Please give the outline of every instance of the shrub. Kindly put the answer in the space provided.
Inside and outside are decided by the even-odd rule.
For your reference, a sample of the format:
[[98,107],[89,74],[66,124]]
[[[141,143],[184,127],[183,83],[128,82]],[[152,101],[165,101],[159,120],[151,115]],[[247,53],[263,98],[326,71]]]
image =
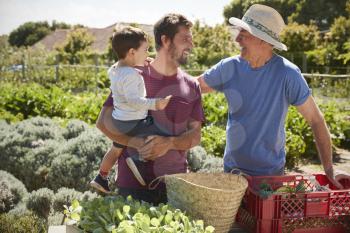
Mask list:
[[54,213],[50,213],[50,215],[48,217],[48,226],[53,226],[62,225],[63,223],[64,217],[65,217],[63,213],[64,212],[52,212]]
[[95,192],[87,191],[85,191],[82,195],[80,200],[83,201],[91,201],[100,196]]
[[53,208],[54,212],[63,212],[64,208],[63,206],[66,205],[68,206],[73,200],[78,199],[76,200],[81,200],[82,194],[81,192],[76,191],[76,190],[63,187],[59,189],[58,189],[57,193],[54,195],[53,204]]
[[41,188],[41,189],[34,191],[31,192],[28,197],[26,204],[28,209],[31,210],[40,217],[47,219],[51,210],[52,202],[53,204],[54,193],[53,191],[47,188]]
[[205,149],[208,154],[220,157],[223,157],[225,148],[226,140],[226,133],[225,129],[219,127],[214,125],[210,125],[202,128],[202,135],[201,146]]
[[198,172],[207,173],[212,173],[223,172],[223,159],[219,157],[210,156],[206,156],[208,157],[204,160],[202,167],[198,170]]
[[288,168],[292,168],[298,165],[300,160],[302,159],[302,155],[305,151],[306,147],[305,143],[299,135],[293,134],[289,131],[287,131],[286,134],[286,145],[287,143],[286,150],[286,155],[287,153],[286,160],[286,167]]
[[[26,185],[30,191],[39,189],[39,188],[47,186],[47,177],[50,170],[51,164],[54,159],[59,155],[57,152],[64,142],[53,140],[49,140],[43,141],[41,145],[28,151],[21,159],[22,169],[17,173],[20,173],[23,181]],[[32,168],[30,169],[25,169],[25,166]]]
[[[95,123],[103,103],[109,93],[109,89],[104,89],[92,92],[80,92],[83,90],[75,90],[79,93],[74,94],[70,91],[66,91],[54,85],[41,86],[35,83],[27,83],[23,84],[11,83],[3,83],[0,87],[0,114],[1,112],[0,118],[9,121],[16,121],[33,117],[40,116],[53,118],[54,117],[62,119],[79,119],[91,124]],[[79,85],[80,89],[85,89],[85,86]],[[69,89],[73,87],[68,85]],[[96,89],[96,82],[95,84],[94,89]],[[87,78],[82,75],[85,79]]]
[[8,182],[3,180],[1,181],[0,182],[0,215],[1,213],[5,213],[7,212],[14,207],[14,196],[11,191],[7,183]]
[[200,146],[195,146],[197,147],[192,148],[188,151],[187,158],[188,164],[191,171],[195,171],[199,170],[202,166],[207,156],[207,154],[204,148]]
[[207,94],[203,95],[203,106],[207,124],[215,124],[216,126],[220,126],[224,127],[226,124],[228,109],[227,103],[224,94],[220,93],[209,93],[211,94]]
[[47,227],[44,220],[31,213],[29,214],[20,215],[6,214],[1,214],[0,217],[0,232],[5,233],[43,233],[47,232]]
[[[0,169],[5,169],[10,172],[23,181],[30,191],[44,187],[48,187],[56,191],[61,187],[76,188],[81,191],[86,190],[86,185],[94,175],[93,173],[97,170],[101,160],[108,148],[110,143],[108,139],[104,136],[95,128],[89,127],[86,123],[76,120],[69,122],[65,130],[52,120],[39,117],[37,117],[11,125],[1,120],[0,129],[0,136],[3,140],[0,141]],[[63,137],[68,137],[68,141]]]
[[29,210],[28,210],[24,199],[23,201],[19,203],[12,209],[8,212],[9,214],[16,215],[25,215],[30,214],[33,212]]
[[48,185],[51,189],[56,190],[61,187],[75,188],[76,190],[81,191],[86,190],[87,184],[94,177],[94,172],[98,170],[100,161],[107,150],[110,144],[107,138],[106,138],[94,128],[84,132],[79,136],[68,141],[62,146],[58,152],[59,156],[56,157],[52,162],[48,176]]
[[[2,161],[0,164],[0,169],[6,170],[25,182],[29,190],[36,189],[40,183],[42,179],[39,175],[44,173],[42,171],[44,167],[49,167],[51,153],[54,149],[50,143],[47,143],[48,140],[54,140],[58,142],[64,140],[61,130],[62,130],[58,125],[51,120],[40,117],[36,117],[28,120],[23,121],[13,125],[5,126],[6,130],[0,130],[2,140],[0,142],[0,160]],[[52,148],[45,151],[49,153],[42,153],[43,149],[41,147]],[[34,181],[34,186],[30,181]],[[32,169],[28,169],[29,166]]]
[[0,132],[1,132],[0,136],[0,140],[2,140],[3,139],[5,135],[4,132],[9,132],[10,126],[5,120],[0,120]]
[[15,205],[22,201],[28,194],[27,190],[23,183],[11,174],[5,171],[0,170],[0,182],[6,182],[6,185],[13,196],[13,204]]
[[34,83],[28,84],[15,84],[5,83],[0,88],[1,92],[1,96],[3,100],[0,106],[6,110],[14,115],[21,113],[25,119],[32,117],[39,116],[52,116],[65,117],[65,110],[70,100],[63,90],[57,87],[53,86],[47,88]]
[[86,131],[89,127],[85,122],[78,120],[74,119],[69,121],[65,130],[63,134],[64,138],[68,140],[79,136],[82,132]]

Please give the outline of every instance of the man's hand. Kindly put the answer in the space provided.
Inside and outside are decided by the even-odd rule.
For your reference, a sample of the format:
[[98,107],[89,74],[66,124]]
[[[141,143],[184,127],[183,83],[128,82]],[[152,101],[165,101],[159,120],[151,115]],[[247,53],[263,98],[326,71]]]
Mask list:
[[146,144],[146,140],[144,138],[136,137],[132,137],[134,138],[130,138],[130,140],[128,142],[127,146],[130,147],[131,147],[137,150],[138,151],[140,151]]
[[156,135],[152,135],[147,137],[145,146],[138,150],[140,154],[141,157],[146,160],[154,160],[159,157],[164,155],[165,154],[172,148],[172,144],[171,137],[165,137]]
[[350,175],[344,173],[344,174],[340,172],[336,172],[335,176],[333,173],[333,170],[332,172],[328,171],[326,171],[327,179],[328,177],[329,181],[339,189],[344,189],[343,185],[339,182],[340,180],[345,179],[349,180],[350,183]]

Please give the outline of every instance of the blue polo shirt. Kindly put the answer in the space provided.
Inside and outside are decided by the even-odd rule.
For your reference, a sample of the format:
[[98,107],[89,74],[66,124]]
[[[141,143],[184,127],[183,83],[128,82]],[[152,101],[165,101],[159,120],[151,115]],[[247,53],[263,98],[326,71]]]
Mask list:
[[239,56],[230,57],[222,60],[204,74],[204,80],[210,87],[224,94],[228,103],[228,118],[226,130],[226,144],[224,158],[224,162],[225,170],[234,168],[238,168],[251,175],[277,175],[285,165],[285,121],[289,105],[293,105],[297,106],[303,104],[307,99],[311,93],[309,88],[298,67],[286,59],[278,55],[274,55],[264,66],[257,68],[252,68],[246,60]]

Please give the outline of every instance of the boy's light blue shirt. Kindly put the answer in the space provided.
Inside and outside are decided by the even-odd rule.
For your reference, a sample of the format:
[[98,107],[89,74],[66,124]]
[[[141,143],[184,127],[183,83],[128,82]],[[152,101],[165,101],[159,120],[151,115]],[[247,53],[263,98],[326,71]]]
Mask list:
[[204,74],[204,80],[210,87],[225,94],[228,104],[229,109],[226,133],[226,145],[224,157],[224,165],[226,169],[238,168],[251,175],[274,175],[279,173],[285,164],[285,120],[289,105],[293,105],[297,106],[303,104],[307,99],[311,92],[298,67],[293,64],[286,59],[275,54],[265,65],[256,69],[251,68],[248,62],[239,56],[228,58],[222,60]]

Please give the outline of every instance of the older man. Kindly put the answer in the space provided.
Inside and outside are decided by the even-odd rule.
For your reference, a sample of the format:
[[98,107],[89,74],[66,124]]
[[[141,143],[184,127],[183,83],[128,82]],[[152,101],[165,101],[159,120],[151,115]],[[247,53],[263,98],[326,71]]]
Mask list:
[[321,112],[315,103],[310,90],[298,67],[286,59],[274,53],[272,49],[287,50],[287,46],[280,42],[279,35],[285,26],[284,22],[280,14],[271,7],[255,4],[250,7],[241,20],[233,17],[228,20],[237,31],[236,41],[241,47],[240,55],[221,60],[221,61],[198,78],[202,92],[209,92],[215,90],[225,94],[229,107],[227,127],[227,140],[224,157],[224,170],[229,173],[232,169],[237,168],[250,175],[282,175],[284,171],[286,153],[285,152],[285,121],[289,105],[294,105],[310,125],[314,135],[320,158],[327,176],[336,186],[341,187],[338,179],[350,177],[343,175],[335,176],[332,164],[332,155],[330,135]]

